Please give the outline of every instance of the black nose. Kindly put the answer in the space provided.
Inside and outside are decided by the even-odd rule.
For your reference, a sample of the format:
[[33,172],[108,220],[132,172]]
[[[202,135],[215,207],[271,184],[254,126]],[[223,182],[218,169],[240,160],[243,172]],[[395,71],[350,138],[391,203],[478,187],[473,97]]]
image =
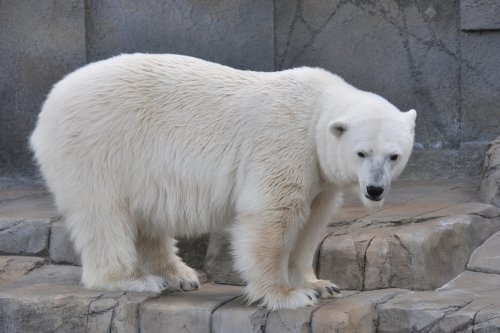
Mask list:
[[367,193],[368,193],[370,197],[376,198],[380,196],[384,191],[385,190],[381,187],[373,186],[367,186]]

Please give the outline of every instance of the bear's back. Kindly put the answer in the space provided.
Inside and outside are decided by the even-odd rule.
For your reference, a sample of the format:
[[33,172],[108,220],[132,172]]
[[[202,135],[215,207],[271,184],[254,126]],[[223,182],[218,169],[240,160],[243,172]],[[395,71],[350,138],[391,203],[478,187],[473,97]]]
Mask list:
[[43,173],[61,209],[84,197],[90,202],[98,189],[106,187],[109,195],[126,195],[132,207],[146,215],[154,214],[158,219],[167,216],[174,219],[213,221],[227,215],[245,180],[245,173],[260,163],[259,170],[299,165],[315,156],[311,115],[317,87],[310,88],[290,71],[274,73],[262,73],[238,70],[189,57],[170,55],[147,55],[135,54],[120,56],[88,65],[69,75],[55,86],[44,105],[31,141]]

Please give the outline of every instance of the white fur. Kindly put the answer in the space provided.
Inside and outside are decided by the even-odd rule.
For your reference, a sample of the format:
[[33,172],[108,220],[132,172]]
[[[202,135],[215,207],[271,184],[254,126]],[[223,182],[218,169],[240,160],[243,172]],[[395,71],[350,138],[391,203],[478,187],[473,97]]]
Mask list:
[[[83,67],[56,84],[46,100],[30,142],[49,187],[55,196],[57,206],[64,215],[76,247],[82,256],[84,286],[89,288],[158,291],[168,286],[184,289],[197,288],[196,273],[177,257],[174,237],[197,235],[230,225],[236,266],[248,283],[247,292],[249,301],[260,300],[271,309],[299,307],[316,303],[318,289],[322,297],[331,297],[332,282],[317,279],[312,268],[314,252],[344,189],[355,188],[366,205],[373,205],[365,196],[365,187],[372,184],[388,189],[391,180],[401,172],[411,153],[416,112],[402,113],[381,97],[352,87],[337,76],[317,68],[301,68],[272,73],[241,71],[186,56],[133,54],[119,56]],[[388,156],[397,153],[401,157],[395,162],[389,161]],[[356,153],[362,149],[368,156],[361,160]]]

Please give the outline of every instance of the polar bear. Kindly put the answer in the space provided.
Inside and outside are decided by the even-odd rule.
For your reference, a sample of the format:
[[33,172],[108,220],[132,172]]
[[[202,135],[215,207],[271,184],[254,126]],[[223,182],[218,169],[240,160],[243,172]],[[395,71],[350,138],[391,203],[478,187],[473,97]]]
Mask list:
[[196,235],[222,228],[229,228],[236,267],[247,283],[245,291],[249,302],[259,301],[269,309],[294,308],[316,304],[319,297],[338,297],[340,292],[334,283],[316,278],[312,265],[315,250],[345,190],[354,189],[366,206],[381,206],[393,179],[401,173],[412,151],[416,111],[402,112],[378,95],[356,89],[337,76],[321,69],[304,67],[269,73],[238,70],[187,56],[133,54],[118,56],[88,65],[70,74],[55,85],[45,101],[30,142],[47,184],[54,195],[57,207],[65,218],[76,248],[82,259],[82,282],[86,288],[98,289],[159,292],[168,287],[185,290],[199,288],[197,274],[176,255],[175,237]]

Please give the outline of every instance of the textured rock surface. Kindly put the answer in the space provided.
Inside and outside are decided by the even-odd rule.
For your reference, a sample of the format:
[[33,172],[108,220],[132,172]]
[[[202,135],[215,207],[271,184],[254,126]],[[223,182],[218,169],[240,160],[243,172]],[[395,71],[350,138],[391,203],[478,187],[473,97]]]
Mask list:
[[461,29],[468,30],[487,30],[500,29],[500,6],[497,0],[460,0],[460,16],[461,18],[460,23]]
[[337,222],[329,229],[331,233],[323,242],[320,249],[318,271],[320,277],[334,281],[342,288],[362,290],[369,290],[392,287],[425,290],[438,287],[464,270],[471,254],[483,241],[500,229],[500,210],[494,206],[477,203],[452,204],[463,199],[468,196],[461,197],[453,191],[435,193],[440,200],[430,197],[420,200],[411,200],[412,204],[399,203],[393,205],[389,203],[387,208],[369,215],[363,215],[363,210],[354,209],[339,216],[351,222],[347,224]]
[[109,331],[116,332],[135,331],[138,326],[138,304],[152,295],[148,294],[92,291],[86,290],[78,285],[80,269],[73,266],[59,266],[49,265],[32,271],[28,274],[16,279],[5,288],[0,285],[0,307],[2,311],[0,315],[0,332],[86,332]]
[[379,332],[496,332],[500,331],[500,325],[498,320],[500,311],[500,274],[489,274],[466,271],[435,292],[414,292],[396,297],[379,308],[379,319],[378,324]]
[[446,316],[464,307],[472,301],[473,296],[458,292],[441,293],[438,298],[434,292],[413,292],[409,294],[399,296],[380,306],[379,310],[378,327],[378,332],[431,332],[435,325]]
[[0,253],[34,255],[46,255],[48,251],[49,241],[50,222],[46,219],[38,220],[20,220],[0,219]]
[[93,291],[83,289],[79,284],[80,267],[45,264],[42,259],[31,257],[0,257],[0,332],[138,332],[313,332],[497,332],[500,328],[498,319],[500,311],[500,275],[466,271],[437,291],[416,292],[403,289],[386,289],[362,292],[343,290],[344,298],[333,300],[321,300],[318,306],[272,312],[243,303],[242,287],[206,284],[196,291],[158,294]]
[[224,286],[204,285],[200,290],[189,292],[175,293],[159,297],[144,303],[140,309],[140,331],[145,332],[170,332],[174,333],[179,332],[209,332],[211,327],[211,315],[216,309],[225,303],[241,295],[242,291],[241,287],[229,286]]
[[2,285],[2,283],[10,282],[15,280],[25,275],[33,270],[42,266],[45,264],[45,260],[39,257],[9,256],[0,256],[0,288]]
[[[243,296],[240,296],[222,305],[215,310],[212,315],[211,328],[210,332],[218,333],[247,332],[263,332],[266,327],[271,332],[278,332],[271,329],[270,326],[266,326],[267,319],[270,314],[270,311],[248,305]],[[297,311],[302,314],[306,311]]]
[[76,265],[80,266],[81,264],[80,256],[76,254],[75,250],[68,231],[65,226],[63,221],[61,221],[52,223],[51,228],[50,240],[49,255],[51,260],[56,263],[63,263]]
[[473,253],[468,264],[468,269],[474,271],[489,273],[493,273],[500,274],[500,231],[491,237]]
[[489,203],[500,207],[500,136],[490,143],[487,151],[482,171],[479,193],[480,198],[487,203]]

